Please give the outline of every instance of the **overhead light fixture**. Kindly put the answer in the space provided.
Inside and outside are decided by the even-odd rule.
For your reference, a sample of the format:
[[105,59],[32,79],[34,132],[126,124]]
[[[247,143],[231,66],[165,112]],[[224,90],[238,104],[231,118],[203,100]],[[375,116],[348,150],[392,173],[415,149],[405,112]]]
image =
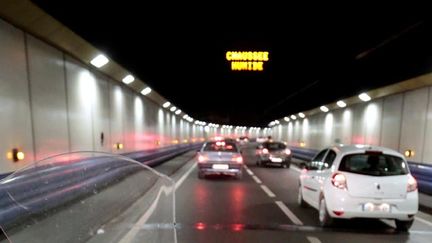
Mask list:
[[109,62],[109,60],[105,55],[101,54],[100,54],[94,58],[90,61],[91,64],[96,67],[99,68],[105,65]]
[[146,95],[150,94],[152,90],[150,87],[148,87],[144,88],[141,92],[141,94]]
[[295,115],[291,115],[290,117],[292,120],[296,120],[297,117]]
[[174,105],[173,107],[170,108],[170,111],[173,112],[177,109]]
[[180,109],[176,111],[175,114],[178,115],[182,112],[181,111]]
[[346,103],[344,101],[340,100],[339,102],[338,100],[336,104],[340,107],[342,108],[346,107]]
[[300,116],[298,117],[304,118],[305,116],[305,114],[301,112],[297,114]]
[[122,80],[123,83],[128,84],[132,83],[135,79],[134,76],[133,76],[129,74],[130,75],[125,76]]
[[284,120],[287,122],[291,121],[290,120],[290,118],[288,117],[284,117]]
[[358,96],[362,101],[366,102],[371,100],[371,98],[368,94],[364,93],[362,93]]
[[328,112],[329,110],[326,106],[322,106],[321,105],[320,110],[324,112]]
[[166,102],[163,104],[163,108],[167,108],[172,104],[170,102]]

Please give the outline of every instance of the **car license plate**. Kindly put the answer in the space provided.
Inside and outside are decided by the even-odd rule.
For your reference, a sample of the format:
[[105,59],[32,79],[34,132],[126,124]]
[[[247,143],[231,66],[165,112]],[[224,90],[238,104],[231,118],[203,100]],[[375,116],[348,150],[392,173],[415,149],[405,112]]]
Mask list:
[[366,203],[365,205],[364,203],[363,209],[364,211],[373,212],[383,212],[387,213],[391,211],[391,208],[389,204],[385,203],[380,204]]
[[213,167],[211,168],[216,169],[229,169],[229,165],[227,164],[215,164],[211,166]]
[[273,162],[281,163],[282,162],[282,158],[275,158],[273,157],[269,159]]

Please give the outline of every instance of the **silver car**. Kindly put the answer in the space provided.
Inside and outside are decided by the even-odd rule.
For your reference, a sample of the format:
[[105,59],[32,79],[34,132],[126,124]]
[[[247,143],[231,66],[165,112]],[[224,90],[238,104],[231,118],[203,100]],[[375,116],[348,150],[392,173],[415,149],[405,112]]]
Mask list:
[[242,176],[243,158],[235,142],[225,141],[213,141],[205,143],[201,149],[198,153],[198,177],[201,179],[207,175],[214,174],[220,175],[224,174],[231,175],[235,176],[236,179],[241,179]]

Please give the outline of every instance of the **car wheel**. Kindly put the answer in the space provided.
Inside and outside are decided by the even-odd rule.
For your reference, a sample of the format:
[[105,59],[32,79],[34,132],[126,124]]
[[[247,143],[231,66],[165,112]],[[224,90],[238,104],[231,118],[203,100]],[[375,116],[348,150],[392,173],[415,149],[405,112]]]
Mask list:
[[298,197],[297,199],[298,205],[304,208],[307,207],[307,203],[304,200],[302,195],[302,191],[301,187],[302,189],[301,185],[299,185],[298,192]]
[[204,179],[205,178],[205,174],[201,171],[199,171],[198,174],[198,178],[200,179]]
[[396,228],[398,231],[407,232],[411,227],[414,221],[414,220],[403,221],[401,220],[395,220]]
[[261,166],[261,164],[259,160],[257,160],[256,163],[257,166]]
[[333,219],[329,214],[326,205],[325,199],[323,196],[320,201],[319,208],[319,221],[321,226],[324,227],[328,227],[332,225],[333,223]]

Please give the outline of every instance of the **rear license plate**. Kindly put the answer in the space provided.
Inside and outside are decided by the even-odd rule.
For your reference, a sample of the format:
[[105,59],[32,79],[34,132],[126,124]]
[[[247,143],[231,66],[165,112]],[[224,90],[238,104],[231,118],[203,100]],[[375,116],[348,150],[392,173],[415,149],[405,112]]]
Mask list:
[[385,203],[379,204],[367,203],[363,205],[363,210],[369,212],[383,212],[387,213],[391,211],[391,208],[389,204]]
[[278,163],[282,162],[282,158],[271,158],[269,159],[273,162],[277,162]]
[[229,169],[229,165],[225,164],[215,164],[211,166],[213,167],[211,168],[216,169]]

